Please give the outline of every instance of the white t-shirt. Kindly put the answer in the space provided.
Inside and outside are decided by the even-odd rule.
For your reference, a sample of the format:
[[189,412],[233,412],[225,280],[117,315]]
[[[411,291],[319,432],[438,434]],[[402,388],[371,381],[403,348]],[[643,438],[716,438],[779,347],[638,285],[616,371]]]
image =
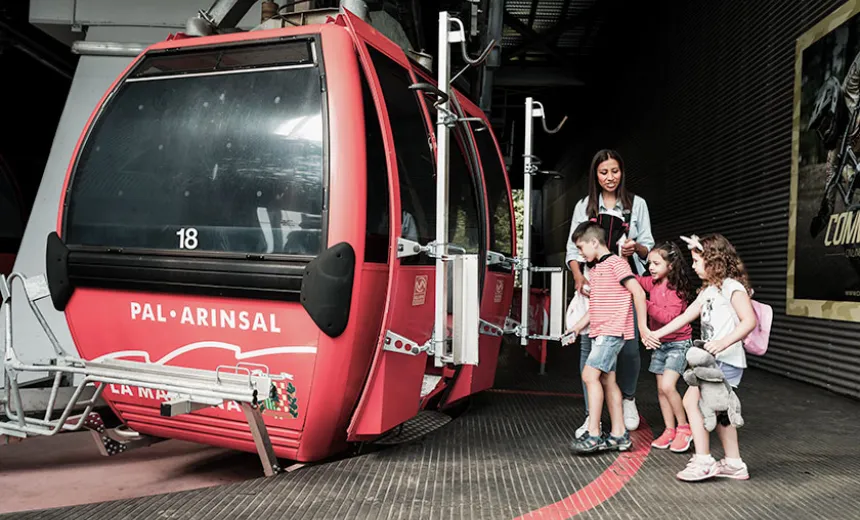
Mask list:
[[[730,334],[739,323],[739,319],[731,303],[731,298],[734,292],[739,291],[746,292],[745,286],[733,279],[727,278],[722,283],[722,287],[709,286],[700,293],[696,301],[701,304],[701,339],[705,341],[719,340]],[[715,356],[718,361],[740,368],[747,368],[746,359],[742,341],[738,341]]]

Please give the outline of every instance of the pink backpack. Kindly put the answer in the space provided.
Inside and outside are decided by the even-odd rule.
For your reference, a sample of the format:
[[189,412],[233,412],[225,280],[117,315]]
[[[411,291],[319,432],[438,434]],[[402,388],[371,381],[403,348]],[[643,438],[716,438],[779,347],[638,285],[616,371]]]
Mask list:
[[751,299],[751,302],[757,321],[756,327],[751,331],[743,341],[743,345],[745,350],[752,355],[761,356],[766,353],[773,317],[773,312],[772,307],[768,305]]
[[[771,306],[752,299],[753,294],[750,294],[750,299],[757,323],[754,329],[742,340],[743,346],[746,352],[752,355],[762,356],[767,352],[769,338],[773,317],[773,311]],[[733,312],[736,324],[738,320],[737,314]],[[723,296],[730,300],[730,298],[723,290]]]

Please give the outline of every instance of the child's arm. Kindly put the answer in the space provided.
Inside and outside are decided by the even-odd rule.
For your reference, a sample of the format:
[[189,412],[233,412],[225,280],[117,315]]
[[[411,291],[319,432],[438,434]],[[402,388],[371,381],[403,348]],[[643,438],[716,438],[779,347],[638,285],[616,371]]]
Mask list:
[[637,281],[645,292],[651,292],[653,288],[653,278],[650,276],[634,275]]
[[647,323],[647,302],[645,296],[645,292],[635,277],[630,277],[624,282],[624,286],[630,291],[633,297],[634,306],[637,314],[638,326],[642,340],[649,347],[656,339],[653,334],[648,328]]
[[648,314],[657,324],[668,324],[676,317],[683,313],[685,306],[685,302],[673,291],[668,291],[666,300],[655,301],[653,297],[647,302]]
[[691,304],[684,313],[671,320],[667,325],[666,325],[653,333],[658,339],[675,332],[693,321],[700,316],[702,307],[701,303],[697,300]]
[[757,325],[757,320],[748,294],[744,291],[733,291],[731,298],[731,304],[738,316],[739,322],[732,332],[720,339],[706,343],[704,347],[708,352],[715,355],[737,342],[743,340]]

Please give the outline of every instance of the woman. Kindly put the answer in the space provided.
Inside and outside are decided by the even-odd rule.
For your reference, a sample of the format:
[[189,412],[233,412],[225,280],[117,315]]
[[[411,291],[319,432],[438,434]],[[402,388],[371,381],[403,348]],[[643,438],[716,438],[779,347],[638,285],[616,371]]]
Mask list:
[[[596,219],[607,232],[607,243],[612,248],[618,247],[621,255],[628,259],[635,274],[643,275],[646,271],[647,257],[654,245],[648,208],[644,199],[631,193],[626,187],[623,162],[619,153],[613,150],[600,150],[593,158],[589,175],[589,195],[578,202],[573,212],[565,261],[574,276],[576,289],[588,296],[587,279],[588,267],[570,237],[579,224],[592,218]],[[618,358],[617,381],[624,397],[623,406],[625,427],[629,430],[635,430],[639,424],[639,415],[635,402],[635,395],[641,364],[639,348],[639,334],[637,329],[634,338],[626,342]],[[591,350],[591,340],[585,333],[581,338],[580,372]],[[587,432],[588,416],[576,433],[577,438]],[[620,247],[615,245],[622,237],[627,237]],[[586,414],[588,400],[586,395]],[[586,390],[583,384],[584,395]]]

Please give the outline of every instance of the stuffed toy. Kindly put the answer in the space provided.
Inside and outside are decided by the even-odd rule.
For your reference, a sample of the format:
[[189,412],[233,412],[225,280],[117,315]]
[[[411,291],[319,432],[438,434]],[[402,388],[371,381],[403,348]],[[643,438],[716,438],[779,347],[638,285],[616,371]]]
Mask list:
[[737,396],[717,365],[714,356],[702,348],[705,342],[697,340],[687,353],[686,358],[689,367],[683,375],[685,382],[690,386],[699,387],[700,393],[699,406],[704,419],[704,425],[707,431],[713,431],[718,421],[718,415],[727,415],[728,423],[736,427],[741,427],[744,423],[741,413],[741,405]]

